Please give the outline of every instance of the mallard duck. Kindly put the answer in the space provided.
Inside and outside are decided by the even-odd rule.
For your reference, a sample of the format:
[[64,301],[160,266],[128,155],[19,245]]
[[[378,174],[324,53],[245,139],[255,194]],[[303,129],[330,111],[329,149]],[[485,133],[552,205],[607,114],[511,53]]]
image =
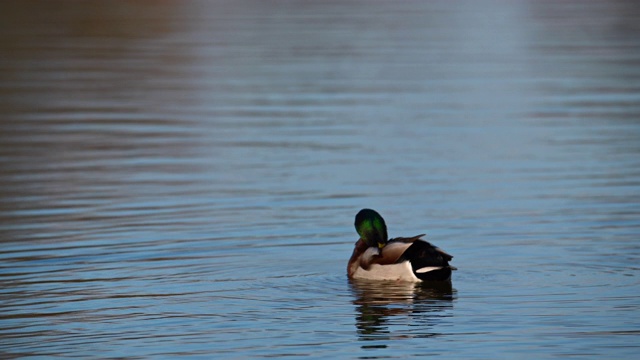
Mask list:
[[355,217],[355,228],[360,237],[356,243],[353,253],[348,263],[347,269],[348,277],[354,279],[396,280],[411,281],[450,281],[451,272],[456,269],[448,264],[453,257],[444,251],[421,239],[425,234],[415,236],[407,238],[399,237],[388,240],[386,223],[379,213],[371,209],[361,209]]

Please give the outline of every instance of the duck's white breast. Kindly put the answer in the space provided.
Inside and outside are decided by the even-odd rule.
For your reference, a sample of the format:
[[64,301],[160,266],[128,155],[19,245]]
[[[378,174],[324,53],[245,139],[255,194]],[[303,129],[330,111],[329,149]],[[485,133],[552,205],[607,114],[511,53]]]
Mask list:
[[411,281],[415,282],[420,281],[413,273],[411,265],[407,260],[398,264],[383,265],[375,264],[371,264],[368,270],[358,267],[353,276],[353,278],[360,279],[383,280],[390,280]]

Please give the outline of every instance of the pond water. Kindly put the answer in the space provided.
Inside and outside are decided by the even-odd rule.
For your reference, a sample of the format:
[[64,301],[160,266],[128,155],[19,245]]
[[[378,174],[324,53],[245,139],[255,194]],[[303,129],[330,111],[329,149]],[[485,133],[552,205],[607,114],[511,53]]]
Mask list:
[[[640,350],[640,6],[635,1],[487,1],[276,1],[234,2],[29,1],[0,3],[0,358],[164,358],[422,358],[429,355],[450,358],[635,358]],[[357,210],[373,207],[385,217],[391,237],[428,233],[427,239],[453,255],[453,284],[434,288],[400,283],[348,282],[345,266],[357,237],[352,223]]]

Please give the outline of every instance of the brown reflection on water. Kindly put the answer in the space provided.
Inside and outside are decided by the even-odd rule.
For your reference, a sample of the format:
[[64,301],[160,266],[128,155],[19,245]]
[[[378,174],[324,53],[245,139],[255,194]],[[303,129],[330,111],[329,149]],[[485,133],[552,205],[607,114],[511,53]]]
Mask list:
[[189,74],[183,71],[191,62],[190,53],[177,50],[172,40],[185,25],[174,20],[184,6],[180,2],[100,1],[23,1],[0,3],[0,48],[4,51],[0,71],[0,187],[0,221],[7,225],[2,227],[1,241],[43,236],[50,230],[64,231],[64,222],[76,222],[68,228],[85,226],[98,218],[97,208],[113,207],[137,196],[152,193],[154,180],[167,173],[183,173],[194,169],[186,160],[192,157],[195,134],[188,120],[175,115],[175,107],[189,103]]

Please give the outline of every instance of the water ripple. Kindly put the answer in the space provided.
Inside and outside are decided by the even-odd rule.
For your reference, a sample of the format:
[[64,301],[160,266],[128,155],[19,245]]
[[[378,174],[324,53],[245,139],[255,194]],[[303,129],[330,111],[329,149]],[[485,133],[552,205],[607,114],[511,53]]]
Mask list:
[[[426,357],[493,358],[498,350],[506,358],[607,357],[637,357],[639,268],[640,167],[638,6],[632,2],[522,2],[505,4],[469,3],[462,7],[444,2],[163,2],[159,3],[86,1],[69,3],[31,1],[0,5],[0,109],[0,336],[0,357],[78,357],[87,358],[210,357],[421,358]],[[437,287],[397,283],[349,282],[344,271],[357,235],[352,227],[354,213],[366,206],[383,212],[392,237],[428,232],[428,240],[452,253],[457,267],[451,286]]]

